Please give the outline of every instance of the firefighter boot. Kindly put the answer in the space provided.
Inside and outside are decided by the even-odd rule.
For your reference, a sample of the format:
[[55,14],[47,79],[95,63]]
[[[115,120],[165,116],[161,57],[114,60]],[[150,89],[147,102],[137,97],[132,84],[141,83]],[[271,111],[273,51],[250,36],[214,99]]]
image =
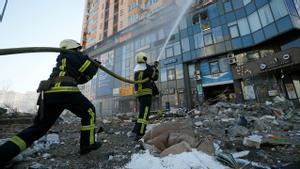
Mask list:
[[94,150],[96,150],[102,146],[101,142],[95,142],[94,144],[84,147],[80,148],[80,153],[79,151],[80,155],[84,155],[89,153],[90,152]]
[[11,160],[20,153],[20,150],[18,146],[10,141],[7,141],[7,142],[0,146],[0,168],[5,168],[6,164],[7,166]]

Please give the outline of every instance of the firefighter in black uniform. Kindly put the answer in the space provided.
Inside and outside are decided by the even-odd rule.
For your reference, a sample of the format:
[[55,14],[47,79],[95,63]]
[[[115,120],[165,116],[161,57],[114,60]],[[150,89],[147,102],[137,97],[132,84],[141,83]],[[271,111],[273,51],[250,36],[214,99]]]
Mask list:
[[139,103],[139,114],[136,122],[134,127],[132,131],[135,135],[135,140],[137,141],[141,138],[142,138],[145,133],[147,122],[148,124],[148,119],[153,95],[154,89],[157,89],[154,82],[158,80],[158,62],[156,61],[153,67],[147,64],[147,58],[145,53],[141,52],[136,55],[136,60],[137,64],[134,70],[134,80],[137,81],[143,80],[147,78],[150,79],[144,83],[137,84],[136,83],[134,87],[135,89],[135,93],[138,99]]
[[64,109],[69,110],[79,117],[81,118],[81,126],[80,149],[79,153],[82,155],[86,154],[93,150],[97,149],[101,146],[101,142],[95,142],[95,126],[96,118],[95,109],[91,102],[80,92],[77,86],[79,84],[83,84],[90,80],[96,73],[98,69],[95,64],[88,59],[88,56],[80,52],[81,46],[78,42],[70,39],[66,39],[60,42],[60,47],[74,51],[74,53],[61,53],[57,58],[57,63],[52,72],[49,79],[45,81],[41,81],[38,91],[40,93],[38,101],[39,108],[38,113],[34,120],[33,125],[17,134],[17,135],[9,139],[7,142],[0,146],[0,168],[8,163],[13,158],[21,152],[32,145],[33,142],[43,136],[51,127],[53,125]]

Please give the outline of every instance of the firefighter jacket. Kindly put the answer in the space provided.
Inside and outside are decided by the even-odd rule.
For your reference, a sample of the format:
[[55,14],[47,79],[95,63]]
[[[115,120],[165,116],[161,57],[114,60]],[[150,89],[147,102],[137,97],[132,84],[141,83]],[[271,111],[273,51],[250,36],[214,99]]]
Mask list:
[[79,92],[79,90],[77,86],[79,84],[83,84],[89,81],[96,74],[98,69],[97,66],[90,61],[87,55],[81,54],[83,53],[77,52],[79,53],[61,53],[57,58],[57,63],[52,72],[50,75],[49,80],[47,80],[51,82],[50,87],[50,89],[45,91],[45,93],[62,92]]
[[143,79],[149,78],[149,80],[144,83],[135,84],[135,87],[134,85],[136,96],[153,95],[153,81],[157,81],[158,80],[158,76],[159,72],[157,68],[155,66],[151,66],[147,64],[145,64],[145,66],[143,69],[139,70],[135,70],[134,75],[134,80],[136,81],[145,80]]

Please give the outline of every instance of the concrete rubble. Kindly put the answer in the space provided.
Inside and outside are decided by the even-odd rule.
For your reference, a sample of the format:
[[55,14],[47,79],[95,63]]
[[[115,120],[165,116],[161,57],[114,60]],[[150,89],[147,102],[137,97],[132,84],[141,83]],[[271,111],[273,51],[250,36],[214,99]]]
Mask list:
[[[133,126],[137,113],[130,112],[122,114],[118,114],[111,117],[98,117],[97,122],[97,139],[103,142],[103,146],[97,151],[93,152],[87,156],[78,156],[80,128],[80,119],[67,112],[63,114],[55,125],[51,129],[47,135],[39,140],[20,157],[16,158],[17,164],[15,168],[34,168],[37,166],[41,168],[122,168],[125,166],[131,166],[134,164],[129,162],[134,158],[143,159],[145,153],[152,155],[153,160],[164,159],[170,158],[180,154],[200,152],[217,161],[228,168],[287,168],[300,163],[300,113],[291,102],[281,97],[275,97],[274,100],[259,104],[238,104],[220,100],[213,104],[205,104],[195,109],[189,111],[183,108],[179,109],[173,108],[169,111],[164,111],[152,112],[149,118],[149,122],[146,133],[142,140],[138,143],[131,138],[130,132]],[[30,124],[15,124],[15,128],[2,122],[2,131],[0,140],[0,144],[15,133]],[[19,119],[10,123],[23,122]],[[198,154],[195,156],[202,156]]]

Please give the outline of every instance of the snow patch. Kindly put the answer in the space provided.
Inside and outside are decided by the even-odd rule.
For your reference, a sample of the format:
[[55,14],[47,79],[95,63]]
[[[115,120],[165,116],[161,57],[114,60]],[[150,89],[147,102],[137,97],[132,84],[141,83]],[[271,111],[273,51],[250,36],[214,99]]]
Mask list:
[[226,169],[226,167],[221,164],[214,159],[213,157],[208,155],[204,153],[193,149],[192,152],[186,152],[179,154],[175,155],[171,155],[161,158],[152,156],[147,150],[145,153],[141,154],[133,154],[131,160],[124,168],[125,169],[189,169],[193,168],[202,169]]

